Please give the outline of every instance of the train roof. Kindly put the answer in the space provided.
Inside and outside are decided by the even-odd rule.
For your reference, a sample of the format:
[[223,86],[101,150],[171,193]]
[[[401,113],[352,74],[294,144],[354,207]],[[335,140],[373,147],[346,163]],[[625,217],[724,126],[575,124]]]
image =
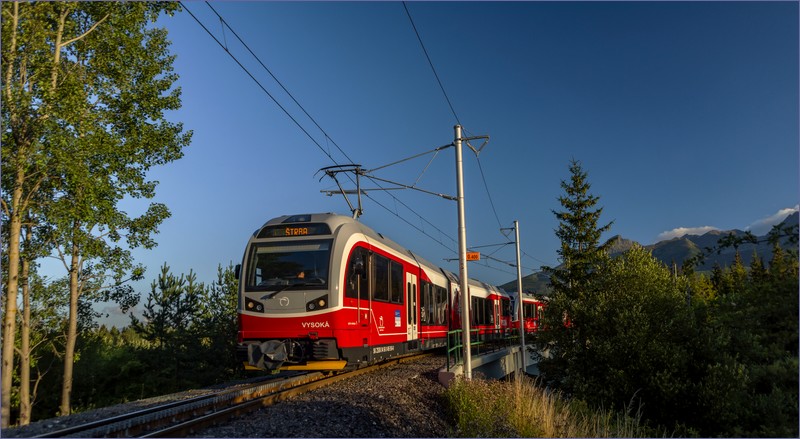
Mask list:
[[[334,213],[309,213],[311,214],[285,215],[267,221],[259,230],[265,227],[283,224],[314,223],[325,223],[329,225],[333,234],[342,226],[347,225],[355,226],[358,230],[369,238],[381,243],[403,255],[413,259],[424,265],[431,267],[439,268],[438,266],[426,260],[414,252],[411,251],[363,223],[351,217]],[[254,235],[258,234],[257,230]]]
[[[414,259],[421,265],[441,271],[449,280],[455,283],[460,283],[458,274],[453,273],[432,263],[380,233],[375,231],[365,224],[349,216],[329,212],[327,213],[313,213],[289,215],[285,215],[271,219],[254,232],[253,237],[257,236],[264,227],[282,224],[315,223],[325,223],[329,225],[333,234],[341,227],[345,225],[357,226],[358,230],[371,239],[378,241],[403,255]],[[492,291],[498,294],[508,296],[506,292],[500,288],[470,277],[469,284]]]

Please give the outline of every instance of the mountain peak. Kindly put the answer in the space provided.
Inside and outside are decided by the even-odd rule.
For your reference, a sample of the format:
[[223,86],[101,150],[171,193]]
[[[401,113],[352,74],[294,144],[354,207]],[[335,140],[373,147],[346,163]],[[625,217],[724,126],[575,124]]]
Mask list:
[[608,251],[610,255],[614,255],[622,253],[631,249],[637,242],[623,238],[621,235],[615,235],[606,241],[606,245],[608,246]]

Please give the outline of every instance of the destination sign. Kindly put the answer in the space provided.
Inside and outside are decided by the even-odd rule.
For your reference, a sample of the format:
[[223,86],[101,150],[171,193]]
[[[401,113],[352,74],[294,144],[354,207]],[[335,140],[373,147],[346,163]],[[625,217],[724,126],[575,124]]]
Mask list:
[[270,226],[266,227],[260,231],[257,237],[262,238],[298,237],[317,235],[330,235],[331,233],[329,225],[322,223],[310,224],[303,224]]
[[285,230],[285,236],[304,236],[309,234],[309,228],[307,227],[299,227],[295,228],[291,227],[286,227]]

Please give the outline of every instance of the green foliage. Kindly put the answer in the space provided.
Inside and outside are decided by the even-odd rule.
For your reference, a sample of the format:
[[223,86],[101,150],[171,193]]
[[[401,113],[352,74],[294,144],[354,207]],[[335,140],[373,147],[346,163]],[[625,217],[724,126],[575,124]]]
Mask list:
[[[599,210],[591,211],[598,198],[586,195],[585,175],[573,161],[571,184],[561,182],[567,195],[558,199],[566,211],[555,212],[561,224],[555,234],[560,238],[564,268],[550,270],[554,292],[545,314],[544,328],[537,341],[545,353],[539,365],[544,381],[565,391],[575,401],[584,401],[592,408],[607,407],[618,412],[638,401],[644,422],[673,429],[680,434],[709,436],[796,437],[798,433],[798,260],[797,251],[785,244],[798,242],[797,224],[774,228],[767,238],[772,246],[772,258],[767,265],[757,256],[747,268],[738,250],[740,245],[762,242],[750,234],[721,236],[717,247],[709,247],[684,266],[681,274],[673,273],[642,247],[636,246],[614,259],[607,257],[595,238],[606,228],[596,226]],[[731,267],[715,266],[709,275],[695,273],[692,268],[707,255],[731,247],[735,253]]]
[[[197,282],[194,273],[174,275],[165,264],[156,282],[152,284],[142,319],[133,319],[132,324],[121,329],[92,325],[85,326],[79,334],[77,346],[72,399],[76,412],[227,381],[242,377],[242,372],[235,358],[237,321],[237,299],[238,283],[232,266],[218,268],[217,279],[208,285]],[[68,292],[67,280],[45,283],[34,275],[33,326],[32,343],[36,346],[33,363],[34,379],[38,379],[38,393],[32,419],[50,418],[58,414],[63,363],[61,359],[65,341],[66,313],[63,298]]]
[[136,333],[129,327],[120,331],[115,328],[109,329],[101,325],[98,329],[87,333],[80,339],[79,348],[81,355],[74,377],[76,384],[73,396],[77,410],[83,410],[101,407],[137,398],[141,395],[143,378],[147,377],[151,372],[140,359],[144,350],[134,342],[129,342]]
[[228,380],[240,369],[240,365],[236,359],[237,335],[238,327],[237,317],[238,295],[238,280],[235,276],[233,265],[229,264],[224,270],[220,264],[217,271],[217,279],[202,290],[199,313],[196,328],[197,337],[204,351],[212,354],[197,363],[197,379],[206,382],[218,382]]
[[148,382],[143,384],[146,394],[156,394],[228,380],[235,374],[237,367],[235,357],[237,324],[236,315],[238,281],[235,277],[231,265],[224,270],[218,266],[218,279],[209,286],[197,282],[194,273],[178,276],[173,275],[165,263],[157,281],[153,282],[143,313],[143,321],[132,316],[131,326],[142,339],[148,342],[151,348],[141,352],[140,359],[149,371]]
[[719,297],[704,310],[702,322],[703,354],[707,373],[698,385],[702,411],[697,422],[699,431],[717,435],[736,436],[783,437],[797,436],[798,402],[798,262],[796,256],[787,259],[776,243],[768,269],[755,259],[749,271],[740,266],[717,270],[715,283]]
[[691,342],[693,334],[693,316],[686,304],[683,281],[675,278],[666,267],[640,246],[635,247],[598,268],[597,275],[598,293],[587,308],[584,329],[586,333],[586,349],[573,359],[569,380],[574,395],[594,405],[620,409],[634,401],[644,401],[644,416],[658,424],[669,424],[672,420],[679,419],[685,411],[685,402],[692,392],[692,385],[685,379],[691,366]]
[[196,276],[192,271],[187,275],[176,276],[169,272],[169,268],[165,263],[157,280],[153,281],[143,312],[144,322],[131,315],[132,326],[141,337],[151,343],[156,348],[146,354],[146,361],[151,370],[159,371],[151,375],[151,380],[147,384],[152,390],[173,391],[184,388],[192,377],[184,371],[194,368],[189,353],[198,345],[193,332],[199,311],[200,297],[203,285],[196,282]]
[[[66,343],[62,411],[68,414],[74,356],[79,324],[91,326],[90,301],[102,299],[104,287],[122,285],[128,272],[136,276],[141,267],[135,267],[129,249],[140,246],[147,248],[156,246],[152,236],[170,212],[163,204],[153,202],[143,214],[132,217],[117,206],[124,197],[153,198],[157,183],[145,180],[150,167],[179,159],[191,137],[180,124],[167,121],[166,112],[180,108],[181,102],[165,30],[151,26],[161,13],[174,13],[180,4],[171,2],[3,2],[2,9],[3,102],[2,110],[2,205],[10,227],[6,284],[8,301],[5,332],[15,334],[14,316],[20,258],[29,262],[50,252],[58,254],[70,276],[69,319]],[[19,253],[22,222],[34,229],[37,252]],[[3,378],[2,425],[8,425],[10,382]],[[14,337],[4,339],[3,358],[13,358],[9,345]],[[3,362],[3,377],[9,376],[9,362]]]
[[[166,112],[180,108],[180,89],[172,87],[178,77],[172,71],[173,56],[169,54],[165,30],[150,27],[149,23],[161,13],[175,11],[175,3],[100,3],[54,3],[39,7],[43,16],[64,16],[64,36],[82,37],[62,48],[56,86],[50,86],[44,96],[49,119],[58,120],[58,128],[49,130],[43,139],[54,162],[49,189],[54,192],[44,211],[48,237],[66,257],[79,252],[81,266],[93,260],[93,269],[88,272],[81,268],[81,286],[95,280],[103,282],[107,273],[119,284],[127,272],[135,270],[129,252],[119,244],[123,238],[129,248],[141,246],[148,248],[156,246],[152,236],[170,213],[164,204],[154,203],[140,216],[132,217],[118,209],[118,204],[125,196],[153,198],[156,184],[146,180],[146,172],[154,165],[167,163],[182,157],[182,148],[189,143],[191,133],[184,133],[181,124],[170,123],[165,118]],[[85,291],[99,291],[100,284],[96,286]]]
[[[583,321],[584,349],[561,350],[573,355],[566,360],[567,372],[560,383],[575,398],[586,401],[592,407],[608,407],[619,410],[637,401],[641,404],[643,419],[654,425],[668,426],[684,433],[708,436],[796,436],[798,413],[798,301],[797,260],[789,261],[777,250],[768,270],[757,265],[749,271],[739,263],[727,269],[717,268],[710,279],[694,273],[691,278],[675,276],[646,250],[637,246],[615,259],[607,261],[595,272],[598,291]],[[692,289],[692,305],[687,304],[686,287]]]
[[448,389],[445,395],[446,404],[450,415],[455,422],[456,430],[453,436],[460,437],[514,437],[516,433],[505,420],[508,416],[511,405],[510,394],[500,389],[499,383],[476,379],[471,381],[456,380]]

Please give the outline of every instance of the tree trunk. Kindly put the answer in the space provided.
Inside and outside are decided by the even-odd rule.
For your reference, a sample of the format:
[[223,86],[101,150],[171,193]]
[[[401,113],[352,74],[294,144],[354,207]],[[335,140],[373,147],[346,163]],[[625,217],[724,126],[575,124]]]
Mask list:
[[[23,305],[23,315],[21,331],[20,366],[20,410],[19,425],[28,425],[31,420],[31,415],[32,409],[31,404],[30,381],[30,357],[31,353],[30,344],[30,320],[31,316],[30,303],[30,284],[29,279],[30,263],[26,258],[22,260],[22,268],[20,281],[22,289]],[[29,246],[31,239],[31,226],[27,225],[26,230],[25,241]]]
[[2,377],[2,387],[0,391],[2,398],[0,402],[0,427],[7,428],[10,424],[10,411],[12,382],[14,363],[14,349],[16,329],[16,323],[20,252],[20,243],[21,221],[19,206],[22,196],[22,187],[20,177],[24,178],[24,172],[19,165],[17,175],[17,180],[12,197],[12,209],[9,220],[8,263],[8,270],[5,294],[6,294],[5,314],[3,330],[2,369],[0,373]]
[[69,276],[70,293],[69,320],[64,360],[64,368],[60,409],[60,416],[70,415],[71,410],[71,395],[73,380],[73,372],[75,349],[77,338],[77,320],[79,288],[79,250],[77,245],[73,242],[72,249],[72,253]]

